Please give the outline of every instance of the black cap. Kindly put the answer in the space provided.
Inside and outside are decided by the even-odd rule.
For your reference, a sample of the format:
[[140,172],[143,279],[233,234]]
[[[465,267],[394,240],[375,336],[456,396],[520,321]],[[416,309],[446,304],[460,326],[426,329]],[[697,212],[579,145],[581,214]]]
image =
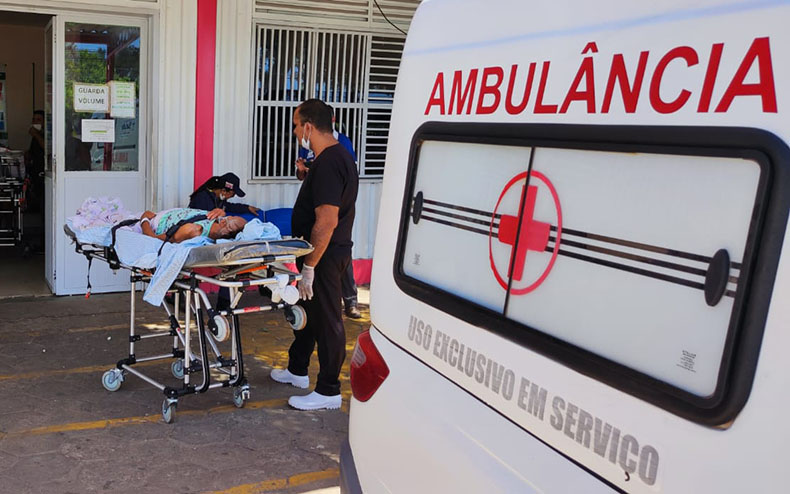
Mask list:
[[238,176],[230,172],[225,174],[220,177],[220,186],[224,188],[232,191],[239,197],[243,197],[247,194],[240,188],[240,180]]

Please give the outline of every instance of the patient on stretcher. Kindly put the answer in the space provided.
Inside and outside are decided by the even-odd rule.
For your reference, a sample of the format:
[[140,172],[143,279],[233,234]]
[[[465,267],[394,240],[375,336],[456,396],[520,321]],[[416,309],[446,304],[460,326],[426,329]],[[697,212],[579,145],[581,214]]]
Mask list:
[[[174,243],[178,243],[195,237],[204,236],[212,239],[231,238],[235,237],[237,233],[244,229],[247,220],[237,216],[226,216],[210,220],[205,217],[206,211],[187,208],[174,208],[155,213],[151,211],[146,211],[142,214],[140,225],[143,234],[163,240],[167,240]],[[168,230],[182,222],[180,227],[168,238]]]

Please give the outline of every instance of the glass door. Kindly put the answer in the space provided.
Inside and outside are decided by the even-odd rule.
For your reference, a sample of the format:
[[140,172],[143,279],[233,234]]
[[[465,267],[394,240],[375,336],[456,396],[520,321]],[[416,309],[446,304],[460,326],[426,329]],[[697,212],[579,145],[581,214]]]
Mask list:
[[[62,37],[58,49],[61,81],[58,85],[63,97],[58,105],[60,123],[57,168],[62,180],[56,180],[56,191],[62,193],[58,226],[78,210],[86,199],[94,198],[100,201],[119,199],[127,211],[138,213],[146,208],[145,176],[148,166],[146,117],[147,105],[147,25],[145,20],[112,16],[80,16],[77,20],[65,15],[58,23]],[[57,259],[57,294],[84,293],[86,285],[86,262],[65,244]],[[128,275],[114,272],[101,263],[91,268],[91,282],[94,292],[128,290]]]

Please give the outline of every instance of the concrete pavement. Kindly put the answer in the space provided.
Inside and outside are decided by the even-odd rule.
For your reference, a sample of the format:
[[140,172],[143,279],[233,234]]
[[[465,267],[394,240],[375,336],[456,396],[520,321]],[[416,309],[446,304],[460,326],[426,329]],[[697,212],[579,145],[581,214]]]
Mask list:
[[[39,297],[0,300],[0,493],[207,492],[304,492],[338,486],[338,460],[340,445],[347,433],[349,385],[348,366],[357,334],[369,325],[367,307],[361,306],[364,320],[346,320],[347,356],[342,379],[343,409],[335,411],[304,412],[291,409],[286,403],[289,395],[309,392],[273,382],[268,375],[272,366],[285,366],[292,333],[281,312],[241,315],[243,348],[252,397],[243,410],[234,407],[230,388],[213,389],[204,394],[181,397],[174,424],[165,424],[161,417],[162,391],[130,374],[118,392],[108,392],[101,386],[101,374],[128,354],[129,293],[73,297]],[[138,296],[136,324],[142,334],[169,329],[164,311],[142,302]],[[154,378],[175,387],[179,382],[170,373],[170,361],[144,362],[137,367]],[[138,342],[137,357],[169,352],[171,337]],[[311,384],[315,383],[318,366],[315,354],[311,371]]]

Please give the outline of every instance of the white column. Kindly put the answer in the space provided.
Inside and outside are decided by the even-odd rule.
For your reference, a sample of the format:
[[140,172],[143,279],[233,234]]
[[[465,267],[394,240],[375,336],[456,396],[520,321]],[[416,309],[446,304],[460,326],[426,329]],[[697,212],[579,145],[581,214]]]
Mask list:
[[153,202],[157,210],[186,205],[193,189],[194,161],[196,58],[197,0],[169,0],[163,3],[159,34],[159,83],[158,100],[153,108],[158,114],[158,130],[155,136],[154,173],[156,180]]

